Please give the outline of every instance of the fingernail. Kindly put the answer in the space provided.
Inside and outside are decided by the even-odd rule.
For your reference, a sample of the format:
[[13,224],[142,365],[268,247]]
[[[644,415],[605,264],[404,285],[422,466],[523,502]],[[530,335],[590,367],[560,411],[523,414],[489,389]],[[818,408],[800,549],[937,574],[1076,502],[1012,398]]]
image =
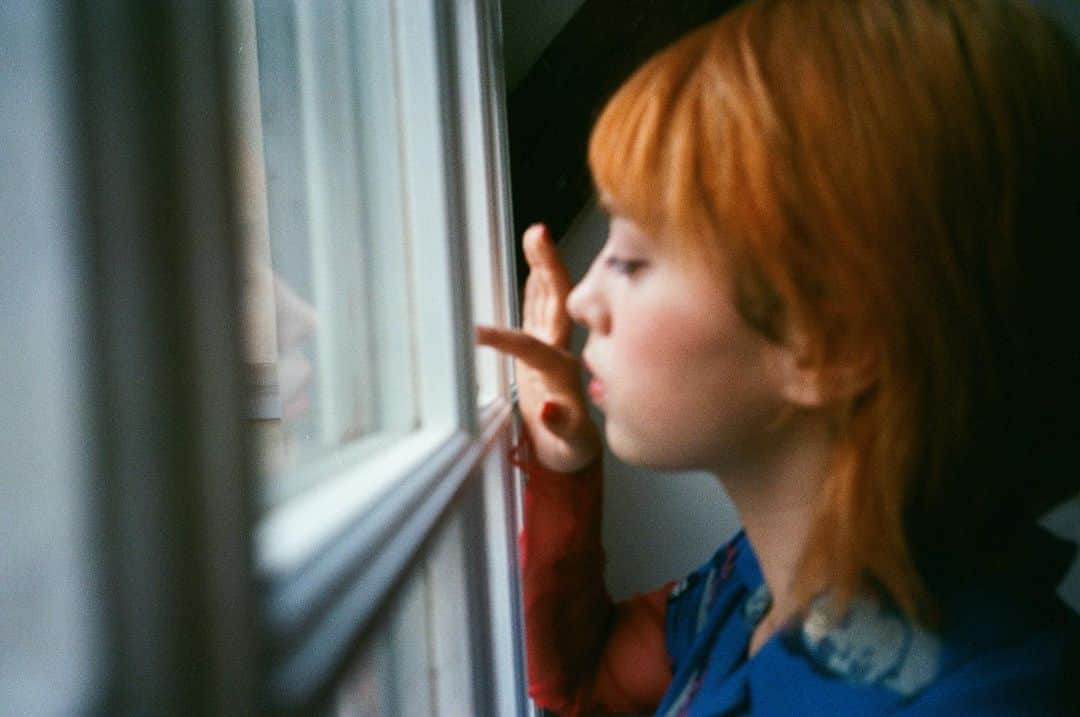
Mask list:
[[550,401],[545,401],[541,409],[540,415],[543,422],[550,424],[555,422],[560,414],[560,408],[557,403]]

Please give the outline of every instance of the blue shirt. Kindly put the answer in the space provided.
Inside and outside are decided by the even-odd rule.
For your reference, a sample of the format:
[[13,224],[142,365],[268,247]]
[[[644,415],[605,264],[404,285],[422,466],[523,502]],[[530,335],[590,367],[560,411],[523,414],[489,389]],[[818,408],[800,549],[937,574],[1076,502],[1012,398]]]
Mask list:
[[959,590],[943,602],[949,620],[940,635],[911,622],[896,610],[868,598],[857,598],[842,620],[831,616],[826,602],[820,599],[798,620],[778,631],[748,660],[747,651],[751,633],[770,606],[770,595],[746,535],[740,532],[703,566],[674,587],[668,599],[665,630],[674,676],[656,714],[662,717],[687,717],[752,714],[756,716],[869,715],[1080,715],[1074,690],[1080,681],[1078,618],[1053,593],[1056,582],[1071,561],[1073,547],[1039,531],[1039,551],[1032,560],[1052,564],[1053,581],[1033,578],[1049,571],[1027,571],[1005,590]]

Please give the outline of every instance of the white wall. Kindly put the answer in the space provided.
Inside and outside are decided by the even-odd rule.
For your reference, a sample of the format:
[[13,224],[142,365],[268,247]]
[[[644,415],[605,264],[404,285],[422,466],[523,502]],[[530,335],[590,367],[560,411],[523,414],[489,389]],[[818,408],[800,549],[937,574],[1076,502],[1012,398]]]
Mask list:
[[[739,528],[733,506],[715,478],[705,473],[673,473],[661,474],[620,464],[610,453],[606,453],[604,539],[608,560],[608,587],[616,598],[652,589],[669,580],[681,578],[707,560],[725,540]],[[575,282],[581,278],[605,240],[607,229],[607,218],[593,203],[580,213],[560,243],[560,250]],[[575,351],[581,350],[586,333],[577,326],[573,339]],[[593,415],[602,426],[602,418],[598,413]]]

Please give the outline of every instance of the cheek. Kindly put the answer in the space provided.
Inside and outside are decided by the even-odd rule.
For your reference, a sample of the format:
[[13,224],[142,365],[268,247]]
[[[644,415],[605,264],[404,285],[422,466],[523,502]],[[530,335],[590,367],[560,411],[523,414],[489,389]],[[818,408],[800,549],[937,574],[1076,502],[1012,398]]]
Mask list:
[[719,350],[702,336],[697,327],[689,326],[675,314],[654,316],[626,327],[612,347],[612,354],[619,368],[611,387],[608,421],[611,432],[609,439],[618,454],[617,445],[633,438],[639,442],[651,437],[660,442],[670,440],[666,434],[681,432],[685,415],[698,413],[705,402],[700,390],[702,381],[713,382],[719,372]]
[[762,355],[757,341],[740,326],[730,326],[715,314],[689,317],[673,313],[655,317],[646,330],[628,330],[619,346],[621,370],[618,402],[608,415],[608,440],[613,452],[625,461],[661,468],[695,468],[713,460],[715,451],[730,451],[732,446],[745,441],[775,413],[776,405],[762,370]]
[[629,331],[622,344],[623,369],[628,373],[631,384],[639,388],[664,389],[664,393],[669,393],[676,388],[675,378],[680,375],[680,368],[698,362],[699,351],[682,331],[675,329],[661,318],[649,324],[635,327]]
[[648,320],[626,327],[625,345],[628,371],[655,388],[664,388],[664,394],[677,396],[693,392],[695,384],[712,383],[729,375],[732,368],[750,361],[747,350],[737,333],[729,329],[725,320],[707,312],[697,312],[693,314],[673,310],[666,312],[659,312]]

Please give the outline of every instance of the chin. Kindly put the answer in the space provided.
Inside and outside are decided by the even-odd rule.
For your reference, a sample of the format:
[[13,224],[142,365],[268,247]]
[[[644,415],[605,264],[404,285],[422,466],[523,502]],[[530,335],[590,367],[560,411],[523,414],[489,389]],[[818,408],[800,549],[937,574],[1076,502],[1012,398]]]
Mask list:
[[658,438],[652,439],[633,435],[623,430],[608,419],[605,423],[605,435],[608,448],[613,455],[625,464],[659,471],[675,471],[692,469],[685,456],[673,454],[671,442]]

